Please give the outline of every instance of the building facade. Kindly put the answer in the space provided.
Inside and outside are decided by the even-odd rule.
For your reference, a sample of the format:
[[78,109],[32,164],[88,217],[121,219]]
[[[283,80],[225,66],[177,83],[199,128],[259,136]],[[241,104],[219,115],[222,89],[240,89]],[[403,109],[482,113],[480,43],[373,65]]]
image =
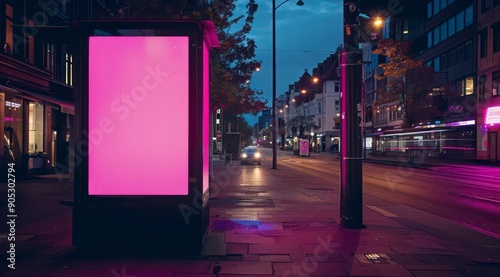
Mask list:
[[[422,107],[425,112],[412,122],[405,122],[407,115],[402,102],[386,103],[372,108],[373,114],[372,124],[373,152],[385,155],[399,155],[417,151],[421,157],[444,157],[460,159],[476,159],[476,90],[476,35],[476,3],[463,0],[432,0],[417,2],[411,13],[394,14],[387,18],[381,38],[406,41],[411,41],[410,53],[414,59],[423,61],[425,66],[432,69],[432,89],[424,96],[426,103]],[[365,67],[365,72],[369,73],[365,78],[365,88],[376,87],[376,83],[370,77],[373,72],[374,62],[380,62],[380,59],[373,59]],[[373,100],[377,99],[376,92]]]
[[15,163],[19,178],[36,173],[51,172],[57,164],[60,171],[68,171],[70,128],[74,113],[74,93],[72,88],[73,78],[73,58],[71,45],[57,40],[45,34],[50,25],[57,25],[68,20],[70,12],[68,1],[58,1],[56,5],[52,5],[47,1],[30,2],[5,0],[0,6],[0,16],[6,20],[0,21],[0,38],[2,46],[0,53],[0,135],[3,139],[4,146],[0,152],[3,168],[8,163]]
[[[329,151],[338,152],[340,148],[340,78],[338,73],[338,52],[326,58],[323,62],[319,63],[312,71],[312,76],[306,69],[297,82],[289,86],[289,90],[282,96],[285,108],[283,116],[286,128],[286,144],[289,149],[298,150],[298,141],[300,138],[310,140],[310,152],[320,152]],[[299,130],[300,127],[288,125],[286,124],[298,117],[305,119],[309,116],[317,129]]]
[[500,161],[500,145],[499,141],[500,125],[500,0],[479,0],[477,3],[477,36],[478,45],[476,53],[477,57],[477,82],[478,86],[477,93],[477,159],[480,160]]

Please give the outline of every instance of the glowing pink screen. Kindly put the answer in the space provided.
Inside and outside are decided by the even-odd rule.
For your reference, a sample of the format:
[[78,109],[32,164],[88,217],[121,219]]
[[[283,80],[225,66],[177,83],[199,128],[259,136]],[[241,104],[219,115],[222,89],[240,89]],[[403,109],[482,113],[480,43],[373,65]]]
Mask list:
[[207,47],[206,43],[203,43],[203,139],[202,137],[203,145],[203,193],[207,190],[209,186],[209,154],[210,148],[209,119],[210,115],[209,98],[209,51]]
[[188,60],[188,37],[116,37],[94,36],[89,38],[89,127],[88,131],[89,137],[89,195],[188,195]]

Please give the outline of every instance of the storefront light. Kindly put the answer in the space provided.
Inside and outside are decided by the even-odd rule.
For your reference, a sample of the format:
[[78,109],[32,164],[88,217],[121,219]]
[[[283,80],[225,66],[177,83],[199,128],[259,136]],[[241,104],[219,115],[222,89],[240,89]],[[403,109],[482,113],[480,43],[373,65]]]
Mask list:
[[8,101],[6,101],[5,104],[7,107],[18,108],[22,107],[21,106],[21,104],[19,103]]

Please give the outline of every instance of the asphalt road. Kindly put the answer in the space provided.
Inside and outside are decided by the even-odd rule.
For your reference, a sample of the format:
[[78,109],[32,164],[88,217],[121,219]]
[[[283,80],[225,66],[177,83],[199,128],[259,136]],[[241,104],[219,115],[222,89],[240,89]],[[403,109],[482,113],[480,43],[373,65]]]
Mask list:
[[[389,165],[369,163],[363,163],[363,189],[365,197],[370,195],[401,203],[464,225],[494,236],[500,239],[500,169],[486,166],[443,164],[425,168],[419,168],[407,167],[403,162],[399,165]],[[283,152],[279,155],[278,168],[285,167],[302,172],[304,180],[313,180],[318,177],[331,181],[331,189],[339,189],[340,177],[340,160],[331,155],[312,154],[314,157],[304,157],[294,156],[289,152]],[[262,166],[271,166],[272,156],[271,149],[262,149],[264,160]],[[308,187],[313,187],[314,181],[306,183]],[[249,175],[252,167],[244,169]],[[365,201],[363,205],[371,205]]]

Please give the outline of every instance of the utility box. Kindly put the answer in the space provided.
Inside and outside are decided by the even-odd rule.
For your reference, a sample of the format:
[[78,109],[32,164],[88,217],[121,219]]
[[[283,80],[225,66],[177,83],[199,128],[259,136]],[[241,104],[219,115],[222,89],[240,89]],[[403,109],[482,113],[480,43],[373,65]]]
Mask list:
[[210,151],[209,124],[209,49],[219,46],[214,26],[211,21],[106,21],[102,22],[75,22],[80,35],[75,60],[75,113],[75,126],[76,132],[74,140],[75,160],[75,187],[73,217],[73,243],[77,248],[96,249],[112,249],[117,251],[146,254],[150,252],[169,253],[199,253],[209,224],[209,155]]

